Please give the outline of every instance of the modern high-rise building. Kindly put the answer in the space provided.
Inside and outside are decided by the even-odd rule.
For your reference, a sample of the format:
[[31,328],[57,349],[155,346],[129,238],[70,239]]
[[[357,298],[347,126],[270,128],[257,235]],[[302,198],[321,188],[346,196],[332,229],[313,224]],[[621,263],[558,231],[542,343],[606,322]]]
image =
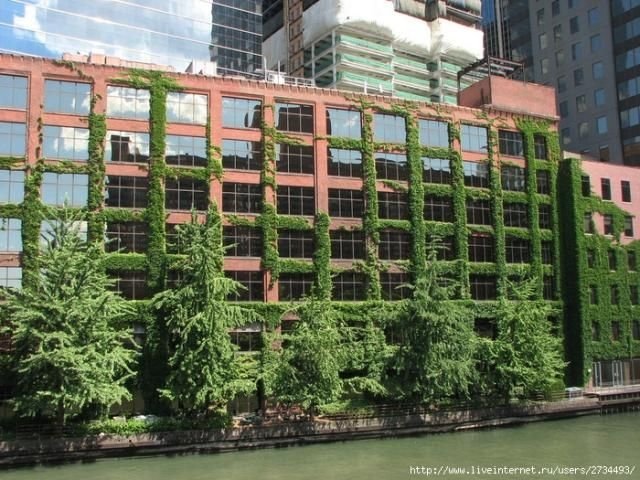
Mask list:
[[318,86],[389,95],[409,99],[455,103],[458,89],[456,73],[484,56],[483,34],[479,26],[481,2],[476,0],[367,0],[366,6],[359,0],[265,0],[263,5],[264,33],[263,49],[267,66],[294,75],[313,79]]
[[262,5],[260,0],[93,0],[89,2],[70,0],[4,0],[0,12],[0,51],[12,53],[58,58],[64,53],[87,55],[93,53],[141,62],[168,65],[179,71],[184,71],[191,62],[213,61],[217,63],[218,73],[243,75],[250,74],[262,66],[261,49],[262,25],[261,15]]

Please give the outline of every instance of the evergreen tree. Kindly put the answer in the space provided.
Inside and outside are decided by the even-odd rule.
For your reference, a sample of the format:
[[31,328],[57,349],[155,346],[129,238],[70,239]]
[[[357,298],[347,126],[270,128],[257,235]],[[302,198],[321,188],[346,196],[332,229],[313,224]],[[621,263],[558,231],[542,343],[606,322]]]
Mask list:
[[240,289],[242,285],[224,276],[223,269],[224,248],[222,244],[222,225],[215,204],[208,213],[205,224],[199,224],[194,217],[191,223],[180,227],[179,232],[180,240],[184,247],[186,258],[182,267],[183,278],[178,288],[160,293],[154,297],[153,303],[157,309],[166,312],[170,343],[169,373],[165,388],[160,392],[168,399],[176,402],[180,411],[187,414],[206,413],[209,408],[221,408],[238,394],[252,391],[256,384],[244,375],[229,334],[230,329],[257,320],[256,314],[251,310],[230,303],[226,300]]
[[6,291],[8,323],[1,331],[11,335],[14,348],[11,360],[17,381],[14,405],[18,415],[54,415],[59,426],[63,426],[68,416],[80,413],[83,408],[90,406],[109,407],[131,397],[124,383],[134,374],[132,367],[136,355],[130,327],[123,321],[133,313],[127,302],[113,291],[113,282],[105,274],[103,248],[98,244],[85,242],[79,231],[81,216],[64,208],[56,220],[48,222],[49,226],[38,261],[39,271],[34,274],[34,280],[19,290]]

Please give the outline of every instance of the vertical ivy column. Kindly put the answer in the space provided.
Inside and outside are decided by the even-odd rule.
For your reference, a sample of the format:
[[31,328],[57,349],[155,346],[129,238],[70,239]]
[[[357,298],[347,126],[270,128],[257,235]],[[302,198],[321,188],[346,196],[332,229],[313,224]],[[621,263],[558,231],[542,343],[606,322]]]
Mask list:
[[313,260],[313,266],[315,275],[314,284],[314,295],[323,300],[330,300],[332,291],[331,268],[330,262],[331,256],[331,246],[329,230],[330,226],[330,217],[325,213],[317,213],[315,220],[315,248]]
[[464,175],[461,152],[461,146],[459,124],[449,123],[450,159],[452,178],[454,219],[454,241],[458,259],[457,263],[460,286],[461,291],[459,292],[460,298],[465,299],[470,297],[468,258],[468,244],[466,220],[466,198],[464,182]]
[[497,287],[498,296],[507,295],[504,288],[506,279],[505,238],[503,206],[503,194],[502,190],[500,166],[496,160],[497,137],[497,133],[494,127],[490,124],[487,125],[488,139],[488,159],[490,174],[491,200],[491,208],[494,231],[494,239],[496,250],[496,267]]
[[88,147],[89,152],[88,159],[89,190],[88,195],[88,240],[94,242],[102,242],[104,235],[105,222],[99,213],[103,206],[104,194],[105,171],[104,152],[104,143],[106,135],[106,114],[96,112],[105,110],[105,103],[100,96],[94,95],[91,101],[90,111],[88,119],[89,134]]
[[537,193],[537,180],[534,141],[534,134],[532,128],[523,128],[521,123],[520,128],[523,137],[525,162],[526,162],[526,184],[528,216],[530,220],[530,229],[531,267],[531,273],[538,280],[537,289],[537,294],[538,298],[543,298],[543,277],[544,275],[541,256],[541,235],[538,218],[539,218],[539,213]]
[[[22,254],[23,284],[35,284],[38,280],[38,262],[40,231],[40,225],[43,214],[43,206],[40,199],[40,189],[42,181],[43,171],[43,164],[40,162],[36,163],[27,163],[24,197],[22,205],[22,236],[23,250]],[[40,132],[39,136],[41,145],[42,136]],[[39,130],[41,133],[41,126],[39,123]]]
[[407,149],[407,158],[409,169],[409,189],[408,193],[409,209],[411,228],[411,267],[412,281],[414,282],[425,272],[426,244],[426,231],[424,219],[424,196],[425,194],[423,180],[422,149],[420,143],[418,125],[416,118],[408,112],[405,116],[407,133],[406,141]]
[[262,213],[259,220],[263,236],[263,247],[262,268],[267,271],[268,281],[268,291],[272,289],[274,282],[279,278],[279,265],[278,242],[276,199],[276,169],[275,165],[277,132],[274,125],[274,104],[265,104],[263,108],[262,119],[263,151],[263,164],[261,172],[261,182],[263,190],[262,203]]

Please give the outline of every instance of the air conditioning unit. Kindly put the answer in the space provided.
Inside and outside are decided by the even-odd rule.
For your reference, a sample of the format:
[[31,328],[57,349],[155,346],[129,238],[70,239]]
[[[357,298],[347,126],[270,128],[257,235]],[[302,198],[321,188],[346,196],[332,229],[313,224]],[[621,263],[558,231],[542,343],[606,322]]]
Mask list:
[[186,70],[186,73],[208,76],[217,76],[217,63],[210,61],[202,61],[192,60]]
[[267,74],[267,82],[272,83],[283,85],[286,83],[285,75],[282,73],[269,71]]

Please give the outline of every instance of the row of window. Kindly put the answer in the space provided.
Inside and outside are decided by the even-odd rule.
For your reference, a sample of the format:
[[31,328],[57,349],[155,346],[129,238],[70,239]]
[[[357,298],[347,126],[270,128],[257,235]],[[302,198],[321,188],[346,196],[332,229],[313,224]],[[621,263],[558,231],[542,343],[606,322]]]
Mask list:
[[[616,285],[611,285],[609,288],[609,300],[611,305],[617,305],[621,303],[620,286]],[[589,302],[593,305],[599,305],[601,298],[600,299],[601,290],[598,285],[591,285],[589,288]],[[629,285],[629,303],[632,305],[640,305],[640,288],[636,285]]]
[[[611,340],[616,342],[621,341],[622,337],[621,321],[611,321]],[[631,338],[636,341],[640,340],[640,320],[634,320],[631,324]],[[602,341],[602,336],[600,324],[597,322],[592,322],[592,339],[595,341]]]
[[[603,229],[602,233],[605,235],[614,235],[614,216],[611,214],[602,214],[603,224]],[[592,234],[596,233],[596,230],[592,212],[587,212],[584,214],[583,227],[585,233]],[[633,216],[624,216],[623,222],[623,232],[625,237],[634,237]]]
[[[607,253],[607,263],[609,270],[614,271],[619,269],[619,257],[615,249],[609,249]],[[597,255],[595,249],[589,247],[586,251],[586,263],[588,268],[597,268],[599,264]],[[626,259],[627,269],[630,271],[637,271],[637,257],[635,251],[626,251]]]

